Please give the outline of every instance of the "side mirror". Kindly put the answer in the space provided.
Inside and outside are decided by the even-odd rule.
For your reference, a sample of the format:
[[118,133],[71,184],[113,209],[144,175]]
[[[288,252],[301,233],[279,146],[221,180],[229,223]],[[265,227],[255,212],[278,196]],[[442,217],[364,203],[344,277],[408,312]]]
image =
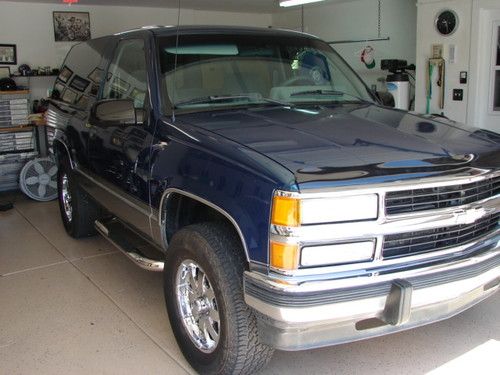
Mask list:
[[130,99],[120,99],[118,100],[103,100],[96,103],[92,110],[92,117],[98,122],[109,125],[139,125],[143,123],[144,111],[141,109],[136,109],[134,106],[134,101]]
[[395,101],[393,95],[390,93],[389,92],[377,91],[375,94],[378,99],[379,99],[380,103],[384,105],[385,106],[394,108],[395,106]]

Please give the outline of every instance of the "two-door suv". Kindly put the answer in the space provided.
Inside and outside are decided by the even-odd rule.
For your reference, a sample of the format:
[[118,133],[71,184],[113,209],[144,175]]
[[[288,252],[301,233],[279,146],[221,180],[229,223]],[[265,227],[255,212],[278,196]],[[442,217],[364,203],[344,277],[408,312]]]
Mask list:
[[449,318],[497,292],[500,280],[500,135],[484,130],[466,127],[443,118],[416,115],[386,107],[328,44],[310,35],[268,28],[186,27],[148,27],[74,45],[65,60],[55,85],[47,117],[49,124],[57,128],[54,149],[58,164],[59,199],[62,219],[69,234],[76,238],[100,232],[142,268],[163,273],[165,298],[171,325],[181,350],[192,366],[201,373],[253,373],[265,365],[275,349],[300,350],[354,341],[398,331]]

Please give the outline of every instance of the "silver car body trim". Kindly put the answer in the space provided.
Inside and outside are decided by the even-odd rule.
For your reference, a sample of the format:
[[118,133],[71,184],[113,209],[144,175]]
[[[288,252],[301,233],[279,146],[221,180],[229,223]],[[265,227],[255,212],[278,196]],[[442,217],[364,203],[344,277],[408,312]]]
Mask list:
[[367,240],[376,240],[376,246],[375,255],[373,261],[339,266],[308,268],[304,268],[296,270],[288,270],[272,269],[281,274],[291,276],[305,276],[357,270],[361,271],[366,269],[385,265],[389,266],[402,265],[406,263],[425,261],[453,253],[462,251],[479,241],[484,240],[487,236],[462,246],[450,248],[392,259],[383,259],[383,241],[385,235],[422,231],[426,230],[473,223],[482,218],[495,214],[500,211],[500,196],[495,196],[465,205],[440,209],[394,215],[385,215],[385,194],[390,191],[403,191],[407,189],[416,189],[472,183],[500,176],[500,171],[493,172],[471,168],[452,176],[423,179],[412,183],[407,182],[358,187],[350,187],[327,192],[313,193],[307,191],[302,193],[277,191],[275,195],[293,197],[299,199],[318,199],[332,197],[352,196],[357,194],[376,193],[379,197],[379,214],[376,220],[306,225],[295,227],[288,227],[276,225],[270,225],[270,240],[276,242],[296,244],[301,248],[307,246],[317,246]]
[[[80,168],[74,170],[81,176],[89,182],[89,186],[83,185],[87,190],[92,190],[92,196],[104,207],[122,220],[138,229],[146,236],[151,237],[151,230],[149,217],[151,213],[151,209],[149,205],[131,196],[124,191],[104,181],[100,178],[91,176]],[[128,205],[125,207],[118,203],[118,201]],[[101,190],[96,192],[96,187]]]
[[298,192],[277,191],[277,195],[289,197],[304,198],[322,198],[357,195],[389,192],[438,187],[466,184],[482,181],[486,178],[495,178],[500,176],[500,170],[496,170],[473,168],[464,168],[461,170],[456,170],[452,173],[448,174],[440,174],[435,176],[418,178],[419,174],[415,173],[415,178],[411,180],[411,174],[404,174],[404,180],[392,180],[387,182],[371,184],[366,183],[362,185],[347,185],[317,189],[309,189]]
[[60,143],[65,149],[69,160],[70,166],[73,170],[74,169],[77,167],[75,162],[74,161],[67,145],[61,138],[55,138],[54,141]]
[[[344,343],[387,334],[431,323],[456,315],[493,294],[500,288],[500,267],[498,263],[500,242],[498,237],[482,247],[483,253],[468,258],[442,264],[388,274],[317,282],[306,282],[289,286],[286,279],[272,281],[264,276],[255,272],[246,272],[245,278],[251,278],[252,282],[262,285],[273,295],[273,291],[286,292],[280,300],[286,302],[286,294],[293,298],[294,293],[315,292],[338,292],[355,289],[363,285],[375,289],[382,283],[397,280],[407,280],[411,288],[410,312],[408,321],[400,324],[387,324],[384,318],[385,312],[390,300],[388,292],[376,293],[360,298],[351,298],[339,299],[334,302],[305,306],[279,304],[262,300],[257,296],[245,291],[245,300],[257,313],[262,340],[266,343],[281,350],[300,350]],[[377,324],[363,328],[361,323],[377,321]],[[432,283],[418,283],[426,278],[438,280]],[[471,274],[470,269],[479,269]],[[483,267],[491,263],[493,267]],[[411,286],[412,278],[416,286]],[[459,278],[452,275],[464,275]]]
[[200,202],[217,211],[229,220],[237,232],[239,236],[246,256],[246,260],[250,262],[250,259],[244,235],[236,221],[232,216],[219,206],[207,200],[189,192],[176,188],[168,188],[163,193],[160,202],[160,210],[153,212],[153,216],[156,216],[158,223],[157,230],[159,229],[165,251],[168,246],[168,241],[166,237],[165,209],[165,205],[168,199],[171,194],[180,194]]

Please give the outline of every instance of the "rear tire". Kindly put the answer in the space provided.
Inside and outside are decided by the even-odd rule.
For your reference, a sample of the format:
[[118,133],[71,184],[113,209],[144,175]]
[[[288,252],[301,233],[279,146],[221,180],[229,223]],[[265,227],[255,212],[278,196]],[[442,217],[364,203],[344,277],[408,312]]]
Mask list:
[[68,160],[65,158],[59,162],[58,169],[58,198],[62,221],[68,234],[75,238],[79,238],[92,236],[97,233],[93,223],[99,218],[99,209],[97,205],[77,184]]
[[[167,251],[164,273],[164,292],[171,326],[182,352],[191,365],[201,374],[253,374],[263,368],[271,359],[274,349],[260,342],[256,318],[253,312],[244,301],[242,283],[245,261],[241,255],[241,245],[231,229],[224,225],[216,223],[204,223],[189,226],[182,229],[174,235]],[[182,270],[194,270],[194,276],[189,283],[189,276],[183,279],[182,275],[190,275]],[[206,291],[206,295],[200,297],[199,288]],[[191,288],[193,283],[197,285],[202,287]],[[200,335],[193,335],[193,329]],[[196,338],[206,336],[206,340]],[[195,327],[201,327],[198,332]]]

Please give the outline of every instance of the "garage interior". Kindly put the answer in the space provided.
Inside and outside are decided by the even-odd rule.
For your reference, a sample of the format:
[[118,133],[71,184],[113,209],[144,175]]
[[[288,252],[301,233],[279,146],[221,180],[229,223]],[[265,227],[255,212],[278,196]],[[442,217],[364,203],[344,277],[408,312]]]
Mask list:
[[[252,26],[289,29],[313,34],[328,42],[374,91],[387,91],[389,71],[381,69],[381,59],[398,59],[417,66],[411,73],[406,109],[420,113],[435,114],[493,133],[500,133],[500,2],[496,0],[328,0],[282,8],[278,0],[233,1],[225,0],[76,0],[0,1],[0,78],[11,77],[17,86],[17,91],[0,91],[0,103],[18,99],[29,108],[7,121],[0,116],[0,295],[0,374],[172,374],[195,373],[181,353],[166,317],[162,275],[140,269],[101,236],[76,241],[67,235],[62,224],[57,200],[37,201],[40,191],[28,192],[19,185],[21,170],[30,159],[50,157],[54,132],[36,112],[43,112],[44,102],[54,87],[63,60],[75,42],[55,40],[53,12],[88,12],[92,39],[148,25],[210,25]],[[500,297],[498,293],[490,299],[448,320],[387,336],[320,349],[292,352],[278,351],[262,374],[373,374],[404,373],[408,374],[497,373],[500,366]],[[447,84],[435,87],[434,96],[428,97],[428,67],[436,52],[446,65],[441,77]],[[456,31],[445,37],[435,30],[436,15],[449,8],[459,20]],[[49,184],[42,194],[44,199],[58,191]],[[435,83],[440,77],[431,76]]]

